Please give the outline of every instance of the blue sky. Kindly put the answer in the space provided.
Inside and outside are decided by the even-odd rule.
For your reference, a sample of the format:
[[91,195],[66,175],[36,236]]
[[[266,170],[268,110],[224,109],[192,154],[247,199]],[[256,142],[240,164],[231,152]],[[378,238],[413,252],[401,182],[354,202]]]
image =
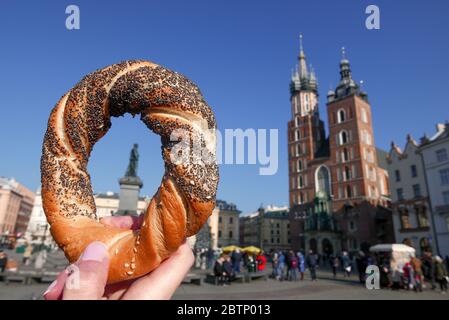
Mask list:
[[[257,165],[222,165],[218,197],[233,202],[244,212],[255,210],[261,204],[288,204],[288,178],[286,128],[290,113],[288,86],[291,68],[295,65],[298,52],[298,33],[304,33],[304,45],[308,60],[313,64],[319,81],[321,115],[326,120],[325,97],[330,85],[335,86],[339,80],[338,69],[341,47],[346,46],[355,79],[364,81],[372,105],[375,137],[377,146],[388,149],[391,139],[403,146],[407,132],[418,138],[425,132],[433,133],[435,124],[449,118],[449,32],[449,1],[363,1],[359,0],[323,1],[204,1],[79,1],[16,1],[0,2],[0,151],[0,175],[14,178],[35,190],[40,182],[39,163],[42,140],[50,110],[59,98],[86,74],[96,69],[122,60],[135,58],[151,60],[186,75],[199,85],[206,99],[215,111],[220,129],[231,128],[279,128],[279,170],[275,176],[259,176]],[[95,147],[89,166],[95,191],[118,190],[118,179],[124,174],[132,144],[139,143],[141,157],[139,174],[144,181],[143,193],[152,195],[160,182],[163,170],[158,137],[147,130],[137,118],[127,117],[113,120],[112,129]],[[381,30],[370,31],[365,28],[365,8],[370,4],[377,4],[381,11]],[[65,7],[70,4],[78,5],[81,12],[81,30],[70,31],[65,28]]]

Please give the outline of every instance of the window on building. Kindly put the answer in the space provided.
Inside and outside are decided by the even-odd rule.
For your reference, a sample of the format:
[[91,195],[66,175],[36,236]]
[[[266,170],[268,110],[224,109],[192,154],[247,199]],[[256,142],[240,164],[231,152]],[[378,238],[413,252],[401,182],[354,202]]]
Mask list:
[[395,170],[395,178],[396,182],[399,182],[401,179],[400,171],[399,170]]
[[356,229],[356,225],[354,221],[352,220],[350,221],[349,222],[349,230],[351,231],[355,231]]
[[422,206],[415,206],[415,208],[414,208],[418,223],[418,226],[422,228],[427,227],[429,227],[429,223],[426,210],[426,207],[421,205]]
[[349,154],[347,149],[345,147],[342,154],[342,161],[345,162],[349,161]]
[[347,131],[343,130],[342,130],[339,135],[339,141],[340,145],[342,145],[348,143],[349,139]]
[[346,186],[346,194],[347,198],[351,198],[352,196],[352,190],[350,185]]
[[417,169],[416,165],[412,165],[411,168],[411,176],[413,177],[417,177],[418,173],[417,175]]
[[344,171],[344,176],[346,181],[351,179],[351,172],[349,168],[350,167],[345,166]]
[[279,228],[280,226],[279,222],[278,224],[277,222],[276,227]]
[[415,198],[421,197],[421,193],[420,186],[419,184],[415,184],[411,187],[413,188],[413,193]]
[[280,233],[280,231],[278,229],[276,233],[278,236]]
[[296,155],[298,156],[302,153],[301,146],[302,145],[298,144],[296,146]]
[[222,217],[220,215],[219,219],[219,223],[222,223]]
[[301,188],[305,186],[304,179],[302,175],[299,175],[298,178],[298,184],[299,188]]
[[344,109],[340,109],[338,112],[338,123],[344,122],[346,119],[346,114]]
[[449,169],[442,169],[444,170],[440,170],[439,173],[440,173],[441,185],[449,185]]
[[298,172],[301,172],[303,169],[303,164],[302,160],[298,160],[297,163],[297,168]]
[[271,238],[271,243],[274,243],[274,238]]
[[229,220],[229,224],[233,224],[233,217],[230,217]]
[[449,232],[449,216],[447,217],[446,218],[447,229]]
[[296,126],[296,127],[300,126],[300,118],[298,117],[295,118]]
[[232,238],[233,236],[233,232],[231,231],[229,231],[229,238]]
[[271,233],[272,236],[274,234],[274,230],[271,230],[270,234]]
[[218,237],[221,238],[222,237],[222,233],[220,229],[218,232]]
[[444,193],[443,191],[443,200],[445,205],[449,205],[449,191],[445,191]]
[[446,149],[440,149],[436,151],[436,157],[438,162],[442,162],[447,160],[448,158],[447,152]]
[[362,120],[364,123],[368,123],[368,118],[366,109],[362,108],[361,111]]
[[295,131],[295,139],[297,142],[300,138],[300,130],[296,130],[298,131]]
[[398,188],[396,191],[397,193],[397,197],[399,201],[403,200],[404,198],[403,194],[403,190],[402,188]]
[[408,209],[404,208],[400,208],[399,210],[400,218],[402,229],[410,229],[411,227],[409,216],[409,214]]
[[277,239],[277,243],[279,244],[280,243],[280,239],[278,237]]

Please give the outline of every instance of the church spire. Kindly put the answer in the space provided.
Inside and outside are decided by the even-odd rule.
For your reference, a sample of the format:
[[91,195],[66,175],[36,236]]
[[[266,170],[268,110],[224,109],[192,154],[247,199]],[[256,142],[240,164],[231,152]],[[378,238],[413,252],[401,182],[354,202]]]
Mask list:
[[299,37],[300,39],[300,51],[298,59],[299,61],[299,74],[301,81],[302,79],[306,79],[308,78],[308,74],[306,58],[303,48],[303,43],[302,41],[303,37],[302,32]]

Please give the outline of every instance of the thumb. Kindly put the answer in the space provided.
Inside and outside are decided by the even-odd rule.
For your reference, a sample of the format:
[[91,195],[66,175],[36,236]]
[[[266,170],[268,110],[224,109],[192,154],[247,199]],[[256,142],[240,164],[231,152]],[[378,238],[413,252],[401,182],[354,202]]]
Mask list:
[[63,295],[63,300],[97,300],[102,298],[107,281],[109,266],[109,259],[106,245],[97,241],[88,245],[78,261],[68,267],[69,275],[66,280]]

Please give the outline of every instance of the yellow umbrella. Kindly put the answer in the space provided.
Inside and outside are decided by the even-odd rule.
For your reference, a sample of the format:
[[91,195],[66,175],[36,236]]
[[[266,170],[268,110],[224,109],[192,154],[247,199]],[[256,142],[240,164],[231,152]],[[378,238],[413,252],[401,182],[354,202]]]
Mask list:
[[222,249],[224,253],[225,252],[231,252],[237,249],[241,250],[243,249],[239,247],[234,245],[230,245],[230,246],[225,247]]
[[253,246],[250,246],[243,248],[243,251],[251,253],[258,253],[262,251],[260,248]]

